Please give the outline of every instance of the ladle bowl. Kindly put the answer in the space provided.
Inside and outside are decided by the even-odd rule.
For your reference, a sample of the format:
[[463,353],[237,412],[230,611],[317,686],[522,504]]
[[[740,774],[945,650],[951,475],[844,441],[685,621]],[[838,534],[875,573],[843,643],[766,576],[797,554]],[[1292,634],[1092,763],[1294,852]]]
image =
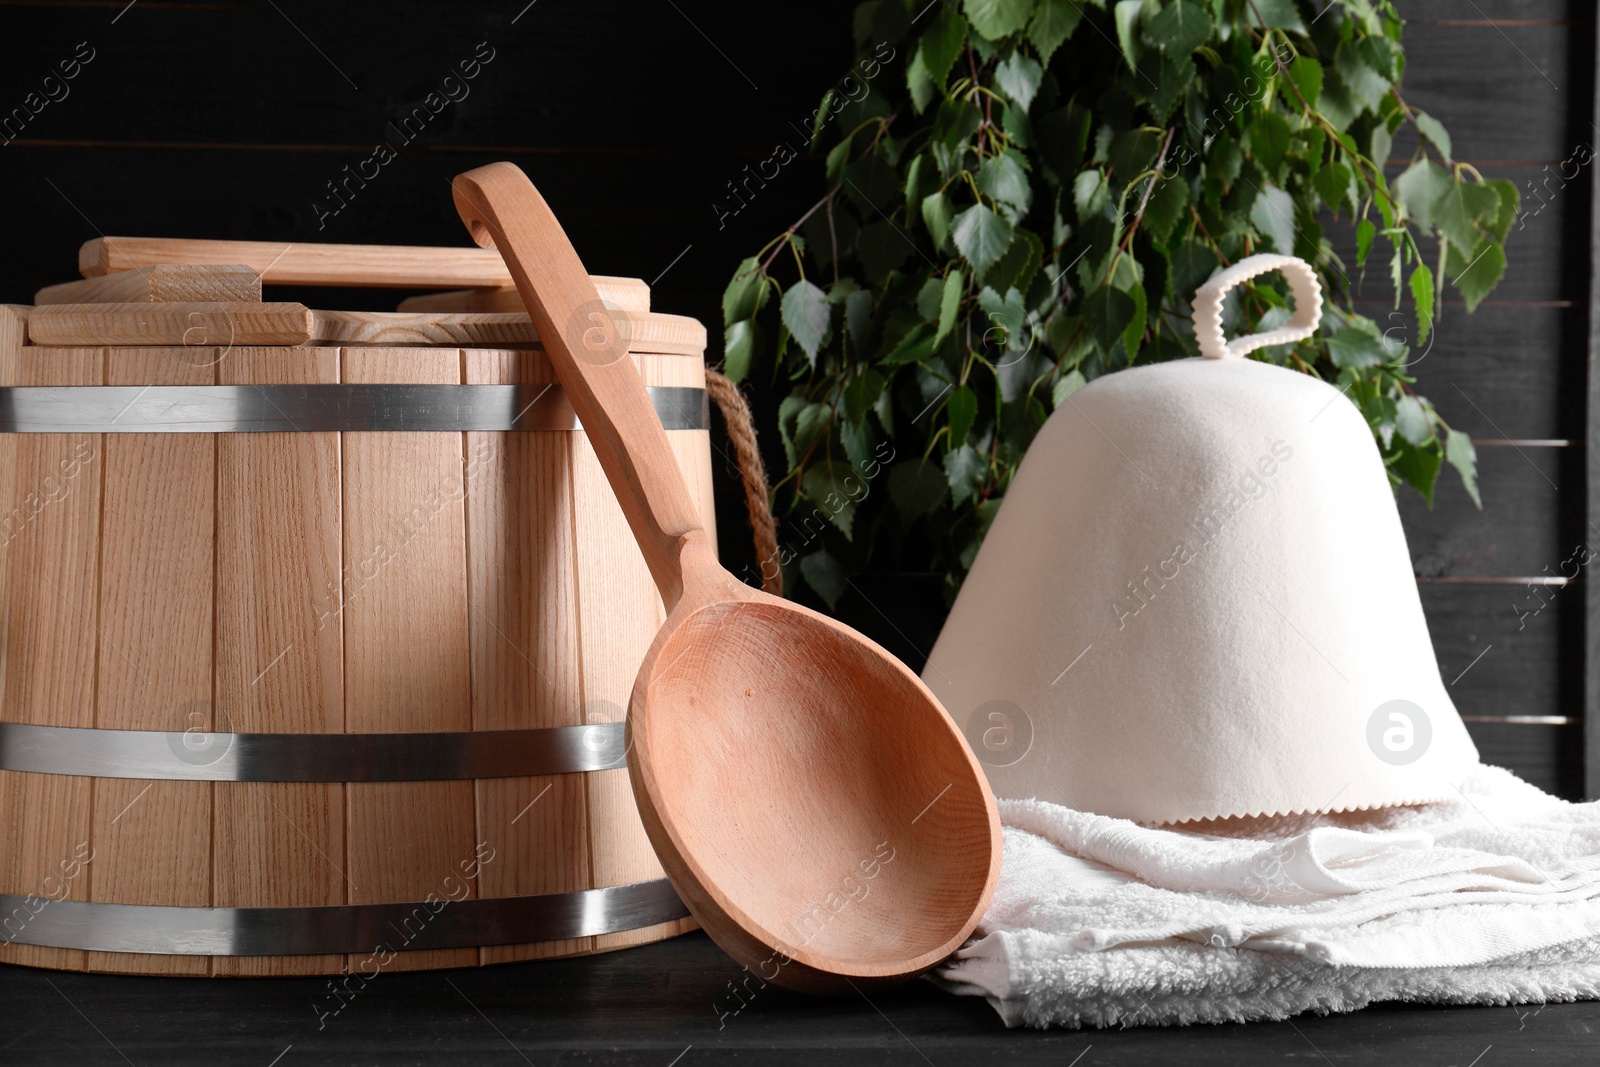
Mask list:
[[586,272],[550,209],[519,168],[501,162],[460,175],[453,185],[458,210],[479,244],[500,249],[545,348],[623,508],[668,608],[668,617],[644,659],[630,702],[628,768],[642,820],[667,875],[691,912],[717,943],[764,982],[811,992],[839,993],[903,981],[937,966],[969,937],[992,895],[1001,863],[997,809],[981,769],[952,720],[920,680],[888,652],[835,620],[746,586],[720,566],[696,514],[619,326],[604,309]]

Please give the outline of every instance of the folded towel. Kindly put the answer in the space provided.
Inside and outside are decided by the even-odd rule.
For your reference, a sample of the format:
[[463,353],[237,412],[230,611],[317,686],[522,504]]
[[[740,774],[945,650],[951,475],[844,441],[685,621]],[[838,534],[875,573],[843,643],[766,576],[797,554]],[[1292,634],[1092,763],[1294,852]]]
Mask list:
[[1346,1011],[1387,999],[1500,1004],[1600,997],[1600,803],[1575,804],[1551,797],[1503,769],[1478,767],[1451,800],[1426,805],[1318,815],[1226,820],[1176,829],[1150,828],[1041,801],[999,801],[1006,842],[999,888],[974,939],[934,979],[955,992],[986,996],[1009,1026],[1098,1026],[1282,1019],[1305,1010]]

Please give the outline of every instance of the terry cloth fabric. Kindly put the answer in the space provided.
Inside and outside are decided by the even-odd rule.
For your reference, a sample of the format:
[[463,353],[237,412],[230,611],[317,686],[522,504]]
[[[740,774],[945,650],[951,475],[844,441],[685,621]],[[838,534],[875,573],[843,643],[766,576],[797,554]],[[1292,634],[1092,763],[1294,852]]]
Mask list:
[[1479,766],[1452,799],[1427,805],[1333,814],[1228,820],[1180,828],[1152,828],[1036,800],[1000,800],[1005,859],[997,892],[973,940],[934,977],[953,992],[986,996],[1009,1026],[1107,1026],[1282,1019],[1305,1011],[1346,1012],[1380,1000],[1496,1004],[1600,998],[1600,802],[1575,804],[1552,797],[1500,768]]

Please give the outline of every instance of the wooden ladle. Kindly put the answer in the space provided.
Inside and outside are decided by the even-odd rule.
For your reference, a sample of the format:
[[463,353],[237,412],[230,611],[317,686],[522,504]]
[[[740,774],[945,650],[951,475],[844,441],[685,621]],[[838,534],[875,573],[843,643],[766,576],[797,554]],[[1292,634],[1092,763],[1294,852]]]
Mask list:
[[667,607],[668,617],[644,658],[630,702],[628,768],[644,827],[674,888],[716,943],[765,982],[812,992],[841,992],[906,980],[938,965],[968,938],[993,893],[1000,866],[1001,839],[996,807],[980,768],[953,722],[917,676],[879,646],[834,620],[745,585],[719,565],[618,324],[605,310],[581,262],[549,207],[517,166],[498,162],[460,175],[453,184],[456,207],[480,246],[499,247],[539,337],[612,485]]

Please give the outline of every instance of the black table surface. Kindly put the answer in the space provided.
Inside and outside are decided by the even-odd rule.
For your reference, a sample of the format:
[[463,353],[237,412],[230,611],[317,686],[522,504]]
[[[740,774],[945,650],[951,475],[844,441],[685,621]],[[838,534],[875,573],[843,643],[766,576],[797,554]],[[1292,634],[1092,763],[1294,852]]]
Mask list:
[[740,970],[701,933],[646,947],[584,958],[442,972],[381,974],[329,1017],[318,1017],[332,1003],[326,979],[207,979],[104,976],[0,966],[0,1065],[223,1064],[288,1067],[305,1064],[465,1064],[482,1065],[619,1064],[677,1067],[732,1063],[822,1065],[999,1063],[1089,1067],[1119,1064],[1410,1064],[1466,1067],[1600,1063],[1600,1002],[1524,1007],[1381,1005],[1343,1016],[1305,1015],[1280,1023],[1073,1031],[1007,1030],[984,1000],[951,996],[922,981],[865,996],[817,1000],[769,987],[753,993],[738,1013],[728,987]]

